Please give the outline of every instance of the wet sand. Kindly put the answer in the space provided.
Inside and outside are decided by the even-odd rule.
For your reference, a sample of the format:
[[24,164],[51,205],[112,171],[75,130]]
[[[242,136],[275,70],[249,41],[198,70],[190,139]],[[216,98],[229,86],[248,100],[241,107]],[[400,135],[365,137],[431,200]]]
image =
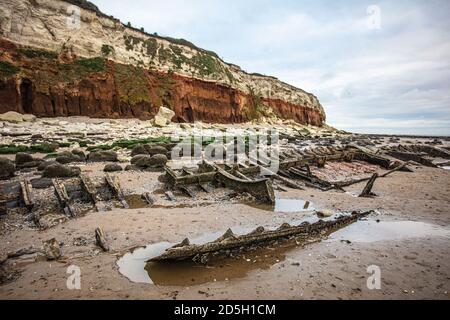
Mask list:
[[[229,227],[238,231],[263,226],[273,229],[285,222],[294,223],[314,216],[314,211],[278,212],[230,201],[210,201],[209,195],[201,195],[199,199],[194,200],[179,196],[177,202],[181,207],[174,206],[162,195],[158,195],[158,207],[90,213],[43,231],[21,227],[22,215],[10,214],[1,218],[0,255],[54,238],[63,243],[63,257],[58,262],[38,261],[25,257],[16,260],[14,269],[20,271],[20,277],[14,281],[0,286],[0,298],[7,299],[320,299],[449,299],[450,279],[450,172],[446,169],[413,167],[414,173],[397,172],[377,181],[373,191],[379,196],[374,198],[356,198],[351,194],[357,194],[365,187],[362,183],[346,188],[346,193],[336,191],[324,192],[313,189],[301,191],[287,188],[287,192],[276,192],[279,199],[295,199],[307,201],[317,210],[327,209],[333,212],[376,209],[378,213],[330,236],[322,241],[302,246],[287,244],[250,254],[240,261],[220,262],[209,266],[216,269],[204,270],[197,275],[189,268],[179,267],[172,271],[168,268],[148,267],[153,275],[155,284],[133,282],[119,272],[118,261],[133,249],[160,243],[177,243],[187,237],[194,239],[222,233]],[[139,188],[157,190],[160,186],[155,173],[148,173],[132,178],[129,173],[120,173],[120,180],[126,192]],[[113,253],[103,253],[94,243],[94,229],[101,226],[111,241]],[[382,283],[381,290],[369,290],[366,284],[368,276],[367,267],[372,265],[380,266]],[[66,284],[68,276],[67,269],[71,264],[81,267],[81,290],[68,290]],[[75,238],[87,239],[86,245],[74,245]],[[171,280],[171,273],[179,275]]]

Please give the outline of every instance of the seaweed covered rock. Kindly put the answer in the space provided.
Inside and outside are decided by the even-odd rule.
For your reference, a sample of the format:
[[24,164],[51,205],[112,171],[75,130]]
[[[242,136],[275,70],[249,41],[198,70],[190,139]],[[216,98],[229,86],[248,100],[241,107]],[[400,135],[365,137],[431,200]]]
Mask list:
[[59,164],[53,164],[46,167],[43,172],[42,176],[48,178],[65,178],[74,177],[78,176],[81,172],[81,169],[77,167],[70,167],[66,165],[64,165],[57,163]]
[[4,158],[0,158],[0,180],[4,180],[9,179],[13,177],[15,172],[15,166],[13,162],[8,159]]

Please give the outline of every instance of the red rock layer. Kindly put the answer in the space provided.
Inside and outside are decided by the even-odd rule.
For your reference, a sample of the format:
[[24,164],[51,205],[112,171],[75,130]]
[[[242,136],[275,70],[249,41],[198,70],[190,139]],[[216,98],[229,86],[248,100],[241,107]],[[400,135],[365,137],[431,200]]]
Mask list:
[[[124,96],[123,82],[115,74],[115,63],[109,60],[105,71],[89,74],[75,80],[66,78],[56,67],[59,62],[37,63],[35,59],[25,59],[16,52],[16,47],[4,40],[0,42],[0,48],[5,52],[0,59],[12,63],[21,69],[15,76],[0,76],[0,113],[11,111],[33,114],[42,117],[69,116],[84,116],[104,118],[133,118],[150,119],[155,115],[161,105],[171,107],[177,115],[175,121],[182,122],[202,121],[212,123],[241,123],[251,120],[257,115],[254,98],[243,92],[227,86],[173,74],[165,74],[139,69],[143,76],[134,96]],[[294,120],[299,123],[319,126],[324,123],[324,116],[318,110],[274,99],[263,98],[262,103],[271,107],[276,114],[282,118]]]

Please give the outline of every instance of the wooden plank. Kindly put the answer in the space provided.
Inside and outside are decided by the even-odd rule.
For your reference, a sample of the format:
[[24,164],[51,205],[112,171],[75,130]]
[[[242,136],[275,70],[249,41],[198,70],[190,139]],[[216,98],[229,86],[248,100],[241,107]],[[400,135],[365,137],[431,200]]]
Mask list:
[[31,211],[34,205],[32,194],[32,186],[29,180],[22,180],[21,182],[20,180],[21,192],[21,198],[26,208],[30,211]]
[[96,189],[93,184],[91,179],[86,175],[81,173],[80,177],[81,185],[83,189],[89,196],[89,197],[93,203],[97,211],[101,211],[101,209],[97,204],[97,193]]
[[71,200],[64,185],[60,180],[55,178],[56,179],[52,179],[52,182],[55,190],[55,194],[64,212],[67,216],[71,218],[75,217],[75,214],[70,205]]
[[124,209],[129,209],[129,206],[121,189],[119,180],[117,176],[112,176],[108,174],[105,175],[105,176],[107,184],[111,189],[114,194],[118,199],[121,203]]

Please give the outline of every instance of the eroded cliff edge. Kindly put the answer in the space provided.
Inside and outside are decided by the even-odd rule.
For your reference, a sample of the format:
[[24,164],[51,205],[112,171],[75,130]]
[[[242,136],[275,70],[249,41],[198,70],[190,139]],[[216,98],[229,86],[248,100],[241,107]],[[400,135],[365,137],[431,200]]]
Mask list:
[[275,115],[282,118],[319,126],[325,122],[325,113],[317,98],[311,94],[282,82],[275,78],[256,74],[248,74],[235,65],[225,63],[215,53],[201,49],[186,41],[150,35],[124,25],[119,21],[93,10],[73,6],[74,1],[44,0],[1,0],[0,8],[0,112],[15,111],[43,116],[83,116],[116,118],[125,117],[135,117],[146,119],[153,117],[162,104],[174,110],[179,122],[203,121],[224,123],[249,121],[264,116]]

